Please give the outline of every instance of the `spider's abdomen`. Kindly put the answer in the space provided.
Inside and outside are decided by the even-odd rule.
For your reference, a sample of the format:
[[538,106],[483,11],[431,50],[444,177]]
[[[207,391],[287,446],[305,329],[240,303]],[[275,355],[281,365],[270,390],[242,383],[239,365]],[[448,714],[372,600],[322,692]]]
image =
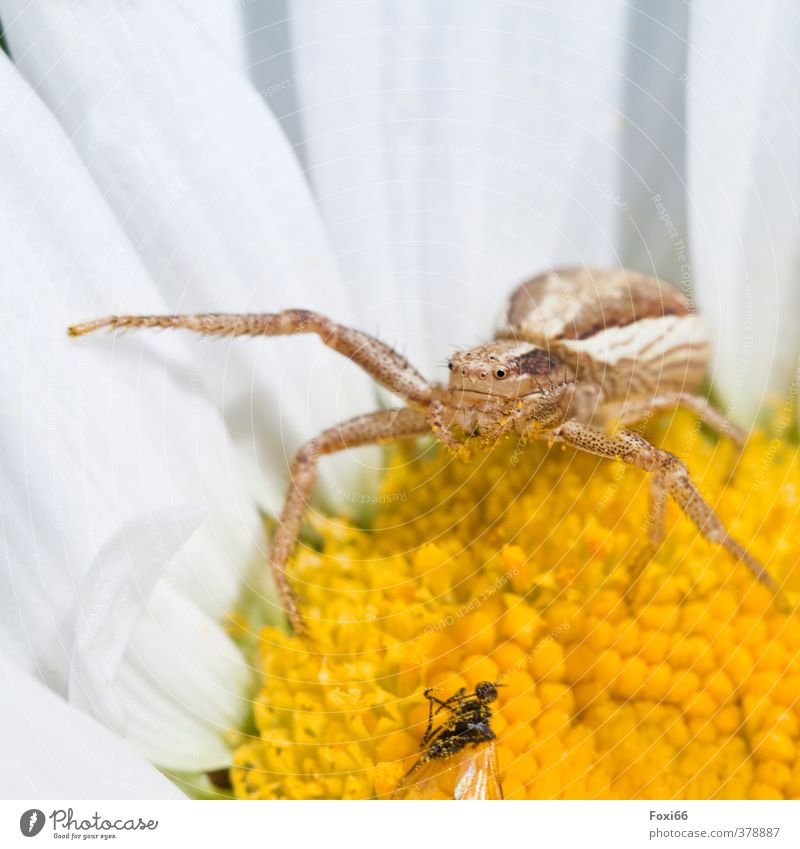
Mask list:
[[702,321],[686,298],[674,288],[654,278],[628,271],[605,271],[582,268],[554,270],[523,283],[512,296],[506,324],[498,337],[523,339],[551,352],[572,367],[580,378],[602,385],[606,398],[624,398],[630,395],[653,395],[666,391],[695,391],[703,381],[708,368],[709,348]]

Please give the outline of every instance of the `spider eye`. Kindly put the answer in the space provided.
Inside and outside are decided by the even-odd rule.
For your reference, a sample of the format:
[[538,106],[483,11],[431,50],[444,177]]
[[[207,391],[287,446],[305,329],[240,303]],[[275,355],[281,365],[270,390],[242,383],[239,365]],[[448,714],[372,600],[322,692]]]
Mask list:
[[495,372],[495,377],[499,379],[503,379],[506,375],[506,370],[502,368],[498,368]]

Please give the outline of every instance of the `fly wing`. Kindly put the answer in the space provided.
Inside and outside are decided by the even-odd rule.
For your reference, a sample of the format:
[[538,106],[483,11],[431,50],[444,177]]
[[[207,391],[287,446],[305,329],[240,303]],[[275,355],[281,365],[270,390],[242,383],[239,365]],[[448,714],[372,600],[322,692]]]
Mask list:
[[551,271],[522,284],[512,295],[505,327],[500,330],[499,337],[523,339],[551,352],[572,367],[580,377],[603,385],[607,399],[644,391],[650,394],[672,390],[694,391],[700,384],[707,372],[709,349],[701,319],[693,312],[691,303],[675,288],[655,278],[629,271],[571,268]]
[[393,795],[394,799],[423,800],[486,800],[503,798],[497,763],[496,749],[493,741],[476,748],[465,749],[448,757],[431,759],[411,771],[402,781]]
[[466,753],[463,757],[460,773],[453,792],[453,798],[457,800],[496,800],[503,799],[503,793],[499,773],[495,743],[490,742],[477,750]]

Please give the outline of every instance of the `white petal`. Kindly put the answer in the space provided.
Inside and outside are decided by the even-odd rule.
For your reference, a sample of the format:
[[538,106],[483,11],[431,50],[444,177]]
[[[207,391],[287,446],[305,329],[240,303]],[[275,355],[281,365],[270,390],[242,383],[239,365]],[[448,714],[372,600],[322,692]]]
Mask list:
[[241,730],[250,709],[254,675],[236,646],[218,625],[163,581],[157,586],[145,616],[137,626],[115,682],[127,712],[127,736],[136,749],[162,767],[187,772],[212,770],[230,764],[230,745],[224,738]]
[[249,60],[243,24],[243,10],[249,4],[234,0],[180,0],[187,13],[200,21],[210,38],[219,45],[218,53],[235,68],[246,74]]
[[158,581],[167,563],[197,527],[201,518],[195,509],[171,508],[152,511],[129,522],[98,554],[81,589],[69,691],[71,701],[108,726],[159,766],[185,772],[214,769],[230,762],[230,750],[224,739],[225,733],[242,727],[249,707],[248,697],[253,678],[240,652],[216,622],[203,613],[165,581]]
[[1,278],[0,384],[2,388],[0,456],[4,472],[0,508],[4,545],[0,567],[0,644],[62,694],[66,690],[78,588],[98,547],[131,516],[161,504],[198,503],[207,510],[208,520],[182,551],[172,568],[173,578],[217,618],[227,612],[242,584],[244,566],[251,550],[262,544],[260,521],[238,477],[235,458],[219,415],[196,389],[197,364],[180,338],[168,339],[159,349],[151,340],[67,339],[66,325],[96,313],[134,304],[150,311],[165,308],[143,268],[59,127],[4,57],[0,54],[0,100],[5,116],[0,143],[0,231],[5,234]]
[[[655,57],[647,59],[647,46],[630,44],[631,14],[621,3],[498,4],[481,2],[435,3],[413,0],[364,4],[292,2],[295,70],[292,85],[307,137],[303,150],[316,193],[353,295],[387,337],[432,372],[455,346],[469,345],[489,336],[513,286],[551,264],[576,263],[614,265],[634,259],[660,271],[674,262],[672,245],[649,199],[652,192],[681,195],[681,174],[664,166],[683,145],[679,123],[655,107],[663,88],[681,86],[670,71],[670,50],[681,41],[680,29],[659,43]],[[649,102],[625,75],[644,66],[656,90]],[[640,235],[631,222],[633,206],[649,220],[650,231]],[[659,12],[651,28],[658,33],[672,23],[669,12]],[[643,152],[631,163],[628,150],[637,143]]]
[[794,57],[800,33],[800,19],[791,4],[771,0],[756,9],[739,3],[724,8],[704,0],[692,6],[688,99],[691,238],[698,298],[717,348],[715,379],[732,413],[742,424],[750,424],[770,393],[785,394],[800,352],[797,322],[800,315],[800,218],[797,201],[800,192],[800,103],[797,95],[800,78]]
[[133,631],[142,616],[146,604],[167,565],[201,523],[203,514],[195,508],[176,507],[148,512],[131,520],[102,547],[78,589],[78,602],[69,686],[69,701],[122,734],[125,730],[125,710],[114,687],[114,678]]
[[613,187],[622,204],[617,242],[620,263],[624,266],[661,277],[690,291],[690,281],[685,280],[685,270],[688,233],[686,206],[686,149],[685,116],[686,90],[683,81],[688,59],[689,3],[665,3],[648,5],[630,4],[625,17],[623,65],[618,70],[624,79],[618,141],[614,143],[618,160],[618,180]]
[[3,671],[3,697],[0,701],[0,748],[3,752],[3,769],[0,773],[0,797],[7,799],[177,799],[183,796],[174,785],[114,735],[28,675],[19,671],[1,658],[0,667]]
[[[9,0],[0,6],[8,23],[7,37],[20,67],[58,117],[137,248],[172,310],[271,311],[288,306],[311,306],[344,321],[355,320],[301,172],[280,127],[250,83],[218,55],[202,26],[179,6],[152,1],[111,6],[100,0],[67,6],[51,0]],[[374,407],[374,391],[368,379],[313,339],[291,340],[224,340],[203,348],[201,373],[214,399],[223,401],[226,417],[262,504],[275,512],[282,501],[287,459],[303,441],[323,427]],[[116,305],[137,312],[144,307],[135,297]]]

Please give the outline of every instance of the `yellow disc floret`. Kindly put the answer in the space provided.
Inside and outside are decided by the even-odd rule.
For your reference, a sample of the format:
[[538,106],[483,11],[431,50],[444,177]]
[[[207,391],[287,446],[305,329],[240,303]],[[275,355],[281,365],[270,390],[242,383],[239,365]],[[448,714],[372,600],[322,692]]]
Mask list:
[[340,520],[316,521],[323,540],[321,552],[300,546],[291,573],[314,644],[271,628],[260,632],[255,661],[264,678],[253,707],[256,732],[236,747],[232,779],[236,796],[250,798],[387,798],[419,755],[428,710],[423,689],[438,686],[445,696],[483,681],[503,682],[492,720],[505,798],[768,798],[800,798],[800,617],[793,611],[800,588],[800,467],[796,448],[754,434],[731,482],[726,481],[733,449],[705,438],[691,417],[680,415],[667,433],[653,432],[653,438],[686,460],[700,487],[731,530],[785,588],[779,601],[726,553],[706,542],[688,520],[670,506],[666,541],[634,587],[629,586],[629,566],[647,533],[647,479],[643,473],[585,455],[533,443],[524,447],[508,442],[466,464],[440,451],[410,463],[408,450],[394,449],[373,529],[363,532]]

